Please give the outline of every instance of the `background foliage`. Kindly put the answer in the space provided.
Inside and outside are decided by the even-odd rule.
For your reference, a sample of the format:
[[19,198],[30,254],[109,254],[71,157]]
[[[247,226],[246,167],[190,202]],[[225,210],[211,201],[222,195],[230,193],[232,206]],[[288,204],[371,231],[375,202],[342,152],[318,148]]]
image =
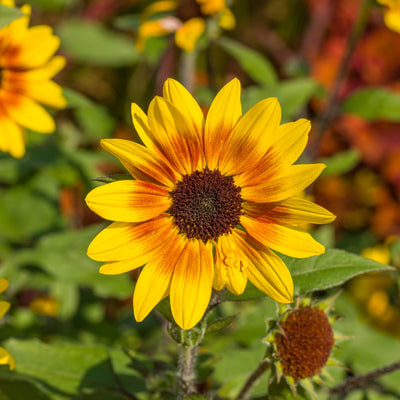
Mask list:
[[[131,0],[30,0],[33,9],[32,24],[50,24],[61,39],[60,53],[67,57],[68,65],[57,77],[68,100],[68,109],[56,113],[57,131],[52,136],[28,132],[27,154],[21,161],[0,153],[0,275],[11,282],[3,298],[13,303],[0,328],[0,342],[16,358],[16,371],[0,365],[0,400],[99,399],[175,399],[177,346],[165,333],[166,302],[140,324],[133,319],[131,298],[137,273],[109,276],[98,274],[98,264],[86,256],[87,245],[106,224],[84,206],[83,196],[98,183],[90,179],[123,171],[117,161],[99,148],[99,139],[110,137],[138,139],[130,120],[130,102],[136,102],[145,109],[167,76],[179,78],[184,56],[171,37],[149,39],[142,54],[135,47],[140,14],[149,1]],[[334,387],[349,376],[365,373],[398,360],[400,352],[400,306],[398,269],[400,265],[400,91],[400,34],[390,31],[383,23],[382,8],[371,1],[362,31],[353,43],[343,79],[336,79],[349,49],[354,25],[360,18],[359,0],[267,0],[235,1],[231,9],[236,18],[236,28],[198,46],[193,92],[205,110],[223,83],[236,76],[242,81],[243,111],[264,97],[277,96],[281,104],[283,122],[303,117],[313,120],[313,128],[308,149],[300,162],[321,161],[327,164],[326,170],[307,195],[337,215],[336,223],[311,231],[328,248],[325,254],[317,258],[299,260],[284,258],[294,278],[296,296],[312,292],[315,299],[342,289],[334,312],[343,317],[334,325],[343,334],[353,337],[334,349],[334,355],[347,369],[330,369],[333,379],[327,386]],[[199,391],[224,399],[234,399],[247,377],[264,355],[265,319],[275,316],[276,305],[249,284],[243,296],[224,295],[224,302],[214,311],[205,341],[201,344],[197,378]],[[399,371],[380,378],[375,385],[354,389],[345,399],[399,399]],[[252,400],[273,399],[267,393],[267,373],[252,390]],[[0,6],[0,28],[20,13]],[[318,399],[331,398],[328,388],[321,388]]]

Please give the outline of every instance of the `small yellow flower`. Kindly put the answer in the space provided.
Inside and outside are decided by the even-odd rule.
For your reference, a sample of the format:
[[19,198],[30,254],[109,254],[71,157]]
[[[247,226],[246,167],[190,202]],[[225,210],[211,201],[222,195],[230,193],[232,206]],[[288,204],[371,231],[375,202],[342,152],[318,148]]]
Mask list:
[[383,12],[384,17],[384,21],[387,27],[392,30],[398,33],[400,33],[400,1],[398,0],[377,0],[378,2],[379,3],[387,7]]
[[240,99],[240,83],[236,78],[223,87],[212,103],[206,117],[192,95],[177,81],[169,79],[164,84],[163,97],[156,97],[151,101],[147,116],[136,104],[132,105],[133,122],[144,146],[128,140],[114,139],[101,140],[102,147],[117,156],[135,180],[116,181],[96,188],[87,195],[86,202],[91,209],[102,217],[115,222],[98,234],[89,247],[88,255],[95,260],[106,262],[99,271],[106,274],[119,274],[145,265],[136,284],[133,301],[135,318],[141,322],[165,296],[170,296],[172,314],[178,325],[185,329],[191,328],[202,318],[210,299],[212,287],[219,291],[225,287],[235,294],[243,293],[248,279],[258,288],[277,301],[287,303],[292,302],[293,286],[291,275],[283,262],[272,250],[294,257],[304,258],[323,253],[326,249],[299,226],[305,222],[321,224],[333,221],[335,217],[324,208],[295,196],[316,179],[325,166],[321,164],[291,165],[298,159],[307,142],[310,123],[304,119],[280,125],[281,109],[276,97],[258,102],[243,116]]
[[[235,28],[235,18],[227,6],[225,0],[184,0],[180,1],[162,0],[150,4],[143,12],[141,16],[141,23],[139,27],[137,42],[137,46],[139,50],[143,51],[145,47],[145,43],[148,38],[153,37],[165,36],[171,33],[175,33],[175,41],[177,46],[187,52],[193,51],[199,39],[206,29],[206,21],[207,17],[211,17],[217,20],[219,27],[229,30]],[[175,12],[175,15],[161,16],[157,19],[156,16],[166,12]]]
[[[39,103],[57,108],[62,108],[66,106],[66,101],[63,96],[61,87],[50,80],[65,66],[65,59],[61,56],[53,56],[60,43],[59,38],[52,34],[52,30],[49,26],[41,25],[29,28],[29,16],[31,9],[29,5],[25,5],[20,9],[26,15],[12,22],[0,30],[0,151],[7,152],[13,156],[19,158],[25,154],[25,145],[24,128],[31,129],[40,133],[50,133],[54,131],[55,125],[53,118]],[[0,0],[3,5],[14,6],[14,1],[8,0]]]
[[32,312],[38,315],[48,316],[49,317],[53,317],[57,316],[59,312],[60,306],[57,300],[49,296],[42,295],[37,297],[30,302],[29,307]]
[[[15,367],[15,361],[11,354],[6,350],[4,348],[0,347],[0,365],[9,365],[10,370],[13,370]],[[0,301],[0,318],[2,318],[8,310],[10,306],[10,303],[5,301]],[[4,292],[8,287],[9,283],[6,279],[0,278],[0,293]]]

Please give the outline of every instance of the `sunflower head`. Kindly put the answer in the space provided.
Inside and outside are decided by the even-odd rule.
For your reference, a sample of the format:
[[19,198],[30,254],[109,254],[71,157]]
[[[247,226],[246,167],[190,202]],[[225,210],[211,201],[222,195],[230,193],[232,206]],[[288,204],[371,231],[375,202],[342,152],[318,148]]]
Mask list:
[[[0,143],[0,151],[9,153],[13,156],[19,158],[25,154],[25,128],[41,133],[52,133],[55,129],[55,123],[52,116],[45,109],[42,105],[58,108],[64,108],[67,104],[60,86],[52,81],[53,77],[63,68],[66,62],[63,56],[53,56],[60,44],[60,39],[54,35],[50,26],[44,25],[29,27],[31,9],[29,5],[23,5],[20,10],[26,14],[0,29],[0,124],[1,128]],[[10,7],[14,6],[14,0],[1,0],[2,4]]]
[[330,378],[325,366],[341,365],[330,356],[336,342],[344,338],[335,333],[332,325],[336,317],[328,315],[337,295],[322,302],[314,303],[308,297],[298,301],[296,307],[281,306],[278,320],[268,321],[268,336],[263,340],[268,346],[270,355],[274,360],[274,373],[271,379],[276,385],[284,377],[284,384],[288,384],[296,396],[299,389],[306,390],[313,398],[317,398],[314,390],[313,383],[322,384],[321,374]]
[[143,145],[122,139],[102,139],[102,146],[117,157],[130,173],[133,179],[112,182],[94,189],[86,196],[86,202],[92,210],[113,223],[98,234],[89,246],[88,256],[105,263],[99,271],[106,274],[117,274],[144,266],[138,278],[133,298],[135,318],[141,322],[164,297],[170,296],[171,312],[177,324],[184,329],[190,329],[200,321],[209,303],[212,289],[221,290],[225,288],[238,295],[244,292],[248,280],[267,295],[282,303],[291,303],[293,296],[293,282],[289,271],[282,260],[274,251],[295,257],[307,257],[323,253],[325,249],[303,227],[305,223],[330,223],[335,217],[324,208],[296,196],[317,177],[325,166],[321,164],[309,165],[292,164],[298,159],[306,144],[311,123],[303,119],[292,123],[280,124],[281,112],[277,98],[263,99],[242,116],[239,81],[235,79],[224,86],[214,99],[206,116],[191,94],[177,81],[168,78],[164,85],[162,98],[157,96],[150,103],[147,115],[135,104],[131,105],[133,122]]

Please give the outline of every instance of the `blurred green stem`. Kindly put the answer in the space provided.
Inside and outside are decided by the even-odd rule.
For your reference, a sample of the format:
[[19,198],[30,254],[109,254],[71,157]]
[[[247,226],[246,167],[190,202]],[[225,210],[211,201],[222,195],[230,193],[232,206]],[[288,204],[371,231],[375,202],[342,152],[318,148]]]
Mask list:
[[182,51],[181,55],[180,66],[180,78],[181,82],[186,88],[188,90],[192,93],[194,86],[194,80],[196,64],[197,56],[197,51],[196,49],[190,52]]
[[313,146],[311,149],[311,156],[315,158],[319,142],[322,136],[338,112],[339,94],[342,84],[348,72],[350,62],[356,46],[364,31],[370,10],[372,0],[361,0],[359,11],[352,28],[344,55],[327,101],[327,105],[325,111],[316,119],[316,126]]
[[264,358],[258,365],[248,378],[242,388],[235,400],[246,400],[248,397],[252,388],[265,371],[269,368],[270,364],[270,360],[266,358]]
[[191,395],[195,393],[194,381],[196,377],[195,370],[195,363],[197,352],[198,345],[188,345],[180,344],[179,365],[180,392],[179,399],[182,400],[186,397]]

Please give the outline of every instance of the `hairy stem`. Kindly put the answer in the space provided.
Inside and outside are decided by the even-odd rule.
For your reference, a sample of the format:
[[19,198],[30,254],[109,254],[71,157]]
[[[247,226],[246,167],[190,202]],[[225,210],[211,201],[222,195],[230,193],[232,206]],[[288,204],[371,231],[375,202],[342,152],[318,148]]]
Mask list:
[[268,359],[263,359],[258,365],[248,378],[242,388],[235,400],[246,400],[248,397],[252,388],[257,381],[268,368],[269,368],[270,364],[270,360]]
[[186,397],[191,395],[196,392],[194,385],[195,380],[196,376],[195,369],[195,364],[197,353],[197,345],[191,346],[184,345],[180,344],[179,365],[180,392],[179,399],[182,400]]

